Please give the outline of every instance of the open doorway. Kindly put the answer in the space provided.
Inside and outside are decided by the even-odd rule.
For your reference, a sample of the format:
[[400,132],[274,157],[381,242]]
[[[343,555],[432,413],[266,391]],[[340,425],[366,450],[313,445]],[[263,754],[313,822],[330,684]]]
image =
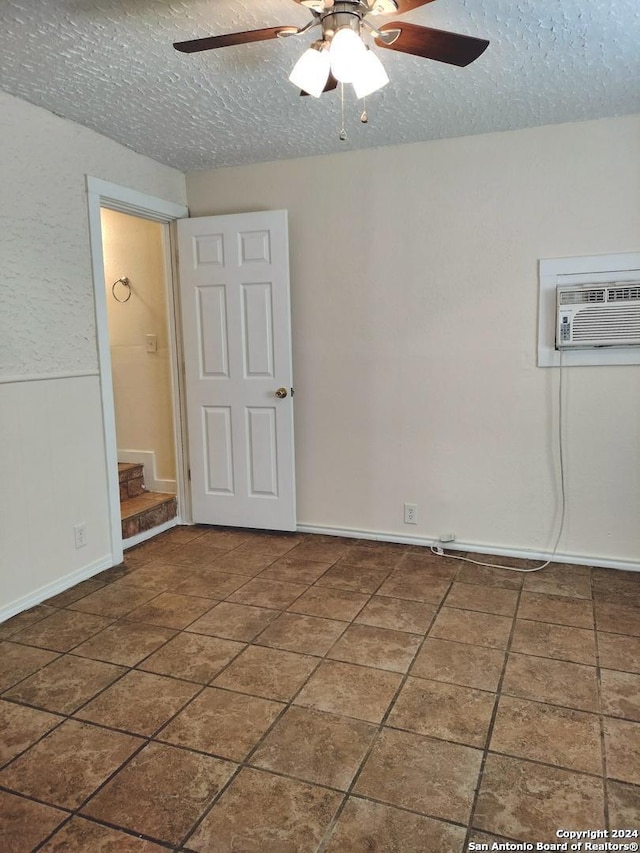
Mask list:
[[111,367],[114,401],[122,540],[125,547],[176,523],[177,511],[176,455],[173,412],[175,407],[171,377],[168,295],[165,246],[168,224],[101,207],[100,212]]
[[[177,522],[187,522],[191,519],[187,490],[187,453],[183,435],[184,406],[182,396],[179,364],[181,348],[179,313],[175,292],[176,267],[174,247],[174,221],[188,216],[188,210],[185,206],[92,177],[87,175],[87,196],[98,349],[108,500],[111,560],[114,566],[122,561],[124,547],[128,547],[162,530],[164,525],[128,538],[123,544],[121,519],[115,408],[111,364],[107,293],[112,301],[112,288],[116,279],[129,277],[125,271],[117,271],[113,280],[106,281],[101,216],[103,209],[125,213],[144,220],[161,224],[163,237],[165,295],[168,310],[169,346],[176,481]],[[168,527],[172,522],[164,522]]]

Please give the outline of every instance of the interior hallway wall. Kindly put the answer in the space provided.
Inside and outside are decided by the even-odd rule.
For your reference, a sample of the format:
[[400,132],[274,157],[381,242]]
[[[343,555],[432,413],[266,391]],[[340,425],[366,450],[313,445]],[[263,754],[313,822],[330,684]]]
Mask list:
[[[281,208],[289,210],[294,352],[298,519],[302,524],[427,537],[453,531],[460,542],[492,548],[544,550],[552,544],[559,507],[556,436],[558,370],[536,367],[538,259],[640,250],[640,117],[632,116],[188,174],[188,200],[192,216]],[[558,550],[570,557],[640,562],[640,366],[567,368],[565,430],[568,502],[566,529]],[[418,525],[403,524],[403,502],[418,504]]]
[[[164,481],[162,490],[175,490],[176,467],[175,462],[172,396],[163,224],[103,208],[101,213],[107,306],[118,447],[119,451],[145,451],[154,453],[157,479]],[[124,275],[130,280],[131,297],[123,302],[117,301],[112,292],[113,283]],[[149,333],[156,336],[157,350],[153,352],[146,351],[146,340]],[[115,293],[121,299],[126,298],[126,288],[118,284]]]
[[[98,368],[86,190],[86,174],[178,203],[185,203],[184,176],[93,132],[0,91],[0,180],[3,202],[0,212],[0,255],[3,259],[0,306],[0,620],[72,577],[79,577],[110,564],[108,498]],[[86,523],[87,545],[75,549],[74,524]]]

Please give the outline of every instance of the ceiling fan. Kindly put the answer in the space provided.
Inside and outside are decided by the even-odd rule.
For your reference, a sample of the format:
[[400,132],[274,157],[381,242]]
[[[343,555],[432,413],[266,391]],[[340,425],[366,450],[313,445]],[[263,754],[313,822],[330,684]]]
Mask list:
[[480,56],[489,44],[487,40],[403,22],[394,22],[375,27],[368,21],[368,16],[404,14],[433,0],[294,0],[311,11],[312,20],[303,27],[280,26],[174,43],[175,50],[190,53],[278,38],[298,36],[316,27],[321,27],[321,35],[298,60],[289,79],[301,89],[301,93],[319,97],[323,92],[335,89],[338,83],[352,83],[358,98],[365,97],[388,83],[389,79],[379,57],[364,43],[363,34],[371,34],[377,47],[397,51],[462,67],[468,65]]

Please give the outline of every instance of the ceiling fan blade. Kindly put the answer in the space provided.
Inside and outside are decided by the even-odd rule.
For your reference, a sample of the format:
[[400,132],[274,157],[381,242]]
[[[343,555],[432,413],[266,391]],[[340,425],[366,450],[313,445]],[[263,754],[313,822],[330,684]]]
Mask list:
[[[330,73],[325,86],[323,90],[323,93],[333,90],[337,87],[338,83],[337,79]],[[303,90],[300,90],[300,96],[309,96],[309,93]]]
[[375,42],[379,47],[402,52],[462,67],[466,66],[479,57],[488,46],[489,41],[465,35],[444,31],[403,22],[387,23],[378,29],[381,33],[390,30],[400,30],[400,34],[396,40],[389,44],[376,37]]
[[409,12],[416,8],[427,4],[428,3],[433,2],[433,0],[396,0],[398,7],[398,14],[404,14]]
[[300,32],[299,27],[281,26],[217,36],[213,36],[181,42],[174,43],[174,48],[180,52],[191,53],[224,47],[273,39],[284,33],[293,34]]

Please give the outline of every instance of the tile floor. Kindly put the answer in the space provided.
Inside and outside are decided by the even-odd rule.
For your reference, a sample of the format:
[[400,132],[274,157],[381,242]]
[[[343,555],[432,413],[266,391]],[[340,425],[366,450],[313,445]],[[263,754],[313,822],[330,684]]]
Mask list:
[[539,573],[523,575],[434,556],[421,548],[319,536],[182,526],[128,552],[124,563],[0,625],[0,849],[3,853],[205,851],[220,853],[372,853],[457,853],[491,841],[554,842],[556,829],[638,828],[640,824],[640,574],[556,564]]

